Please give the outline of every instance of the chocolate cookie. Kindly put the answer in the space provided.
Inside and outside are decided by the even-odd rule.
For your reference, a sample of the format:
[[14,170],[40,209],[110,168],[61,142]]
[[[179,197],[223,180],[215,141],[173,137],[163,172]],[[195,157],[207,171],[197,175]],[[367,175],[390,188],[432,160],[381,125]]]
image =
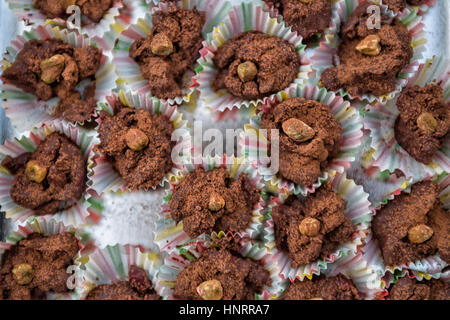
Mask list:
[[85,300],[159,300],[162,298],[154,291],[152,283],[144,270],[132,264],[129,268],[129,281],[122,281],[109,284],[105,284],[99,285],[89,292]]
[[383,0],[383,4],[387,5],[389,9],[397,13],[403,11],[406,7],[407,2],[409,5],[418,6],[425,4],[430,1],[428,0]]
[[153,31],[144,39],[135,40],[130,49],[129,56],[136,61],[140,68],[143,77],[149,81],[150,90],[153,95],[161,99],[171,99],[182,96],[182,89],[184,88],[183,77],[188,70],[192,70],[196,60],[200,57],[199,52],[203,39],[202,34],[202,30],[205,23],[205,14],[196,9],[188,10],[178,7],[174,4],[170,4],[168,8],[168,12],[158,11],[153,15]]
[[366,10],[372,3],[365,1],[356,8],[345,25],[342,26],[340,36],[342,40],[338,50],[339,65],[325,70],[321,76],[322,85],[329,90],[336,91],[342,88],[348,91],[351,95],[368,94],[379,96],[392,92],[396,87],[397,75],[409,62],[413,54],[413,50],[411,46],[411,37],[408,30],[398,18],[388,20],[382,19],[380,29],[375,28],[370,29],[366,26],[370,15]]
[[45,299],[47,293],[65,293],[69,292],[66,283],[70,275],[65,271],[69,266],[73,264],[73,259],[79,250],[78,241],[72,233],[66,232],[58,234],[46,236],[36,233],[30,234],[26,239],[22,240],[6,251],[3,257],[0,272],[0,300],[16,300]]
[[279,250],[285,251],[288,255],[293,268],[313,262],[320,258],[326,258],[338,248],[343,243],[351,240],[355,229],[351,220],[344,215],[345,203],[332,189],[330,185],[326,184],[313,194],[309,195],[303,202],[293,196],[289,197],[284,204],[274,207],[272,211],[272,216],[274,227],[276,245]]
[[292,30],[300,34],[306,42],[316,35],[324,31],[329,26],[331,18],[331,1],[327,0],[302,1],[300,0],[263,0],[270,6],[274,6],[283,17],[287,25],[292,27]]
[[430,164],[435,154],[441,147],[449,131],[450,125],[450,104],[446,104],[444,100],[442,88],[437,85],[431,84],[421,88],[416,85],[405,87],[397,101],[397,107],[400,113],[395,124],[395,137],[397,141],[413,158],[422,163],[426,164]]
[[183,229],[189,236],[193,238],[205,233],[217,232],[221,231],[237,233],[245,231],[251,223],[252,217],[252,211],[259,200],[260,194],[258,190],[251,182],[245,174],[241,174],[234,180],[225,168],[221,167],[209,171],[199,168],[187,175],[179,184],[175,186],[172,197],[169,203],[172,218],[177,222],[183,221]]
[[295,79],[299,70],[300,64],[300,59],[294,45],[280,38],[254,31],[242,33],[235,37],[229,40],[217,50],[213,59],[215,65],[219,70],[212,84],[213,90],[225,89],[233,95],[240,98],[247,99],[258,99],[280,91],[288,87]]
[[100,66],[102,54],[100,50],[92,46],[76,48],[59,40],[49,39],[51,40],[32,40],[27,42],[17,56],[13,64],[2,73],[2,80],[6,83],[10,83],[27,92],[34,94],[40,100],[46,101],[57,96],[61,99],[54,116],[62,117],[70,122],[82,122],[90,119],[96,107],[95,95],[95,87],[88,87],[83,95],[74,88],[83,80],[94,77]]
[[105,112],[101,113],[101,122],[98,128],[100,143],[97,147],[99,152],[105,155],[120,175],[126,182],[128,187],[132,189],[146,189],[158,186],[165,174],[169,172],[173,166],[171,158],[171,152],[176,142],[171,141],[171,136],[174,129],[172,123],[159,114],[151,114],[147,111],[143,109],[137,109],[126,107],[118,103],[115,107],[116,113],[113,117]]
[[52,133],[42,142],[38,146],[36,150],[32,153],[25,153],[14,158],[8,156],[2,161],[1,165],[10,171],[14,176],[14,182],[10,190],[10,195],[14,202],[26,208],[35,210],[35,214],[52,214],[70,207],[74,205],[81,197],[85,189],[86,173],[86,162],[79,147],[76,145],[65,136],[58,133]]
[[403,277],[396,282],[389,290],[389,295],[386,299],[393,300],[450,300],[450,284],[443,281],[435,279],[419,281],[408,277]]
[[285,300],[361,300],[358,292],[352,281],[341,274],[335,276],[326,278],[325,276],[315,277],[311,280],[306,279],[303,281],[296,281],[290,285],[282,299]]
[[441,259],[449,263],[450,261],[450,217],[448,212],[442,208],[442,205],[438,197],[439,191],[439,186],[430,181],[416,183],[412,186],[409,194],[403,193],[396,197],[385,205],[380,210],[375,216],[372,223],[373,232],[380,245],[385,265],[390,266],[400,265],[422,259],[438,253]]
[[253,300],[256,293],[260,293],[265,285],[270,285],[271,281],[269,272],[263,268],[261,264],[248,258],[244,258],[232,251],[221,248],[210,248],[203,252],[202,256],[197,260],[191,263],[177,275],[173,296],[179,299],[190,300]]
[[271,139],[271,129],[279,129],[279,175],[284,178],[298,184],[305,186],[309,186],[316,182],[321,173],[322,169],[328,165],[328,161],[337,155],[339,148],[339,142],[342,135],[343,129],[339,122],[335,119],[329,108],[326,104],[302,98],[290,98],[273,107],[266,113],[262,114],[261,127],[268,130],[268,139]]
[[70,16],[65,12],[69,6],[75,5],[79,7],[81,11],[81,13],[91,21],[97,23],[102,19],[104,14],[112,7],[113,0],[44,0],[35,0],[33,2],[34,6],[40,10],[42,14],[51,19],[60,18],[65,20]]

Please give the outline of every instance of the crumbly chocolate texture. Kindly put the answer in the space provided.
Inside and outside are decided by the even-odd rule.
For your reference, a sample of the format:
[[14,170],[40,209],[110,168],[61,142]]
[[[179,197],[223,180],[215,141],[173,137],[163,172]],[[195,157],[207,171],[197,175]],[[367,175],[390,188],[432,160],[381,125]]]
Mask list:
[[397,13],[403,11],[406,7],[407,2],[410,5],[419,6],[427,3],[430,0],[383,0],[383,4],[387,5],[389,9]]
[[[392,92],[396,86],[397,75],[409,62],[413,54],[413,50],[411,46],[411,37],[408,30],[399,19],[395,18],[390,21],[381,19],[381,29],[368,29],[366,22],[370,15],[367,11],[367,7],[374,4],[368,2],[362,2],[355,10],[350,17],[346,24],[342,26],[340,35],[342,40],[338,50],[339,61],[339,65],[325,70],[321,76],[321,81],[324,87],[335,92],[342,88],[349,92],[351,95],[368,94],[379,96]],[[360,42],[370,35],[377,35],[380,39],[381,50],[379,54],[372,56],[361,53],[356,48]]]
[[[218,49],[213,59],[214,64],[219,70],[212,84],[214,90],[226,89],[234,96],[245,99],[258,99],[280,91],[288,87],[295,79],[299,70],[300,64],[300,58],[297,53],[294,45],[280,38],[254,31],[242,33],[229,40]],[[257,70],[256,76],[250,80],[244,81],[239,77],[238,70],[239,65],[246,62],[251,62],[256,66]]]
[[152,283],[143,269],[132,264],[129,269],[129,281],[122,281],[109,284],[103,284],[99,285],[89,292],[85,300],[160,300],[161,298],[155,291],[152,286]]
[[[85,189],[86,173],[86,162],[79,147],[76,145],[65,136],[58,133],[52,133],[42,142],[38,146],[36,150],[32,153],[26,153],[14,158],[8,156],[2,161],[1,165],[8,169],[14,176],[14,182],[10,190],[10,195],[14,202],[26,208],[35,210],[35,214],[52,214],[58,211],[66,209],[74,205],[81,197]],[[43,181],[39,183],[31,180],[26,173],[26,166],[29,161],[36,161],[40,167],[46,168],[47,173]]]
[[[46,293],[64,293],[69,292],[66,283],[70,275],[65,271],[69,266],[73,264],[73,259],[76,255],[79,249],[77,238],[71,233],[65,232],[56,235],[44,236],[40,234],[33,233],[13,247],[5,252],[2,261],[0,272],[0,299],[13,300],[46,299]],[[31,273],[26,274],[30,282],[20,284],[22,279],[18,277],[13,271],[24,265],[28,265],[32,267]]]
[[[388,266],[400,265],[422,259],[438,253],[441,259],[449,263],[450,261],[450,217],[447,211],[442,208],[442,204],[438,197],[439,191],[439,186],[430,181],[415,183],[411,189],[411,194],[403,193],[391,201],[380,210],[373,219],[372,226],[374,235],[380,245],[385,264]],[[419,244],[413,243],[408,239],[408,231],[412,228],[420,224],[425,224],[433,230],[433,236],[428,240]]]
[[[421,88],[416,85],[405,87],[397,101],[397,107],[400,113],[395,124],[395,136],[397,141],[413,158],[422,163],[427,164],[431,163],[433,157],[440,148],[449,131],[450,125],[450,104],[446,104],[444,100],[442,88],[439,85],[431,84]],[[436,122],[433,126],[434,130],[428,131],[420,127],[419,118],[425,113],[430,113]]]
[[[205,21],[205,14],[196,9],[188,10],[178,7],[174,4],[170,4],[167,12],[158,11],[153,16],[153,31],[144,39],[137,40],[131,45],[129,56],[136,61],[140,68],[143,77],[149,81],[148,84],[153,95],[161,99],[171,99],[182,96],[182,91],[184,88],[183,77],[188,70],[192,70],[195,63],[199,56],[199,51],[203,40],[202,31]],[[173,52],[167,55],[160,55],[153,53],[160,45],[154,38],[160,37],[161,34],[168,38],[173,47]]]
[[[76,48],[59,40],[49,39],[51,40],[32,40],[25,43],[24,48],[20,51],[12,65],[3,72],[2,79],[5,83],[10,83],[20,88],[25,91],[36,95],[37,99],[45,101],[57,96],[61,99],[55,115],[62,117],[70,122],[81,122],[90,119],[95,109],[96,104],[92,88],[85,90],[85,95],[83,98],[80,93],[75,90],[76,86],[83,80],[94,77],[100,66],[102,54],[100,50],[92,46],[80,48]],[[50,73],[45,74],[42,68],[42,63],[49,65],[49,58],[60,57],[61,61],[52,64],[49,68]]]
[[237,253],[228,249],[215,247],[206,250],[199,259],[191,263],[177,275],[173,296],[179,299],[190,300],[202,300],[197,291],[197,287],[202,283],[209,280],[216,280],[220,282],[223,289],[223,300],[253,300],[256,293],[261,293],[265,285],[270,286],[271,282],[270,275],[268,271],[264,269],[260,262],[247,258],[243,258]]
[[[285,203],[279,206],[274,207],[272,211],[276,244],[278,249],[285,251],[288,255],[293,268],[313,262],[320,258],[326,258],[338,248],[343,243],[351,240],[355,229],[351,220],[344,215],[345,203],[332,189],[330,184],[326,184],[313,194],[309,195],[303,202],[293,196],[287,199]],[[299,228],[302,221],[307,218],[314,218],[320,222],[320,229],[316,235],[310,236],[302,234]]]
[[54,19],[55,18],[60,18],[66,20],[69,16],[66,11],[69,6],[74,5],[78,6],[80,8],[82,15],[88,18],[91,22],[98,23],[102,19],[104,15],[112,6],[114,0],[45,0],[35,0],[33,3],[36,8],[37,8],[48,18]]
[[358,292],[352,281],[341,274],[335,276],[326,278],[325,276],[315,277],[311,280],[306,279],[302,281],[297,280],[291,284],[282,298],[284,300],[308,300],[312,299],[335,300],[361,300]]
[[[335,119],[328,106],[323,103],[302,98],[290,98],[271,108],[268,112],[263,114],[261,123],[261,127],[268,130],[267,134],[270,142],[271,136],[271,129],[279,129],[279,150],[280,154],[279,163],[279,175],[284,178],[300,185],[309,186],[316,182],[321,173],[322,169],[328,165],[328,161],[337,155],[342,134],[343,129],[339,122]],[[301,142],[296,141],[290,137],[284,132],[282,127],[283,123],[292,118],[300,120],[313,129],[315,133],[312,139]]]
[[[196,237],[204,233],[211,233],[212,231],[241,232],[248,228],[251,223],[253,209],[259,200],[260,194],[258,190],[251,182],[245,174],[241,174],[234,180],[225,168],[221,167],[209,171],[199,168],[187,175],[179,184],[175,186],[172,197],[169,203],[172,218],[177,222],[183,221],[183,230],[191,237]],[[222,205],[218,210],[211,210],[210,205],[211,195],[217,195],[223,200]]]
[[392,300],[450,300],[450,284],[443,281],[435,279],[419,281],[415,279],[407,277],[403,277],[396,282],[390,289],[387,299]]
[[[116,113],[113,117],[105,112],[101,113],[101,122],[98,128],[100,143],[97,148],[103,154],[104,154],[121,176],[127,182],[127,186],[132,189],[146,189],[158,186],[166,173],[170,171],[173,166],[171,158],[171,152],[176,142],[171,141],[171,136],[173,132],[173,125],[163,115],[157,114],[152,114],[143,109],[137,109],[126,107],[118,102],[115,109]],[[139,129],[148,139],[148,144],[141,150],[133,150],[127,144],[126,136],[129,130]]]
[[331,2],[328,0],[317,0],[306,3],[298,0],[263,0],[270,6],[274,6],[283,17],[287,25],[292,27],[292,30],[299,33],[306,42],[316,35],[321,32],[329,26],[331,18]]

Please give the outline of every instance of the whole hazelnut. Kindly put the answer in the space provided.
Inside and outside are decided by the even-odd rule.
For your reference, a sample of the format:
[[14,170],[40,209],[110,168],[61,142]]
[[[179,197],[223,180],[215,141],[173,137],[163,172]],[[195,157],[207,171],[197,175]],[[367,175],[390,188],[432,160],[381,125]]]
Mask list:
[[173,53],[174,49],[172,41],[170,39],[166,34],[162,33],[155,34],[151,42],[151,49],[153,54],[160,56],[167,56]]
[[24,263],[17,266],[12,270],[12,274],[13,273],[17,283],[21,285],[25,285],[31,283],[31,280],[32,282],[34,276],[34,272],[33,267],[29,264]]
[[197,288],[197,292],[202,299],[205,300],[218,300],[222,299],[223,295],[223,288],[221,284],[218,280],[207,280],[209,281],[202,282]]
[[409,229],[408,232],[408,238],[411,243],[419,244],[424,242],[430,239],[433,235],[434,231],[428,226],[424,224],[420,224]]
[[246,61],[246,62],[239,64],[237,70],[238,75],[240,79],[244,82],[251,81],[256,77],[258,70],[256,66],[253,62],[249,61]]
[[282,123],[282,128],[284,133],[292,139],[298,142],[304,142],[310,140],[315,136],[315,132],[312,128],[302,121],[298,119],[294,118],[290,118]]
[[133,128],[128,130],[125,136],[126,143],[129,148],[135,151],[139,151],[143,149],[148,145],[149,141],[149,140],[146,134],[142,131],[138,129]]
[[41,75],[40,77],[42,81],[48,84],[50,84],[57,80],[57,79],[61,74],[63,71],[65,64],[65,60],[63,55],[58,54],[53,56],[46,60],[44,60],[40,63]]
[[428,112],[421,113],[417,120],[417,124],[420,130],[426,134],[428,135],[432,135],[436,130],[437,126],[437,121],[432,114]]
[[377,35],[370,35],[366,37],[356,46],[356,50],[360,52],[365,55],[374,56],[376,56],[380,54],[381,50],[380,42],[381,40],[379,36]]
[[225,201],[223,197],[220,194],[216,193],[212,193],[209,198],[208,209],[215,212],[221,210],[225,205]]
[[25,172],[26,177],[30,180],[35,182],[40,183],[44,180],[47,174],[47,168],[43,166],[41,166],[38,162],[34,160],[30,160],[26,165]]
[[306,218],[302,220],[299,226],[299,230],[301,234],[310,237],[312,237],[317,236],[320,230],[320,221],[314,218],[310,217],[306,217]]

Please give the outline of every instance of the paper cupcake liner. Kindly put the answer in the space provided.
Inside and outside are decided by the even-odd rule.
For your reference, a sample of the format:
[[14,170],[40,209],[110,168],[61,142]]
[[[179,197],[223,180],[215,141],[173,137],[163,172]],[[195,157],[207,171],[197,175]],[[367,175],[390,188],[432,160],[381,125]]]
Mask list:
[[[386,171],[393,172],[397,169],[401,170],[407,178],[413,178],[414,181],[419,181],[437,174],[444,172],[450,172],[450,136],[446,137],[441,148],[435,155],[432,162],[428,165],[418,162],[412,157],[400,146],[395,138],[394,126],[399,113],[396,104],[396,98],[384,104],[378,103],[364,106],[361,102],[359,105],[363,114],[364,128],[371,131],[371,149],[364,157],[370,160],[362,164],[369,168],[371,166],[378,167],[380,171]],[[436,58],[429,60],[424,64],[420,66],[419,72],[410,80],[410,84],[416,84],[422,87],[428,84],[434,83],[442,85],[444,93],[444,99],[446,103],[450,103],[450,70],[448,62],[443,58]]]
[[[58,132],[66,136],[80,148],[86,161],[88,172],[93,164],[93,154],[92,149],[94,145],[94,141],[93,137],[88,135],[87,131],[72,126],[65,121],[57,120],[44,123],[42,127],[36,128],[20,137],[13,140],[6,140],[4,145],[0,145],[0,159],[2,160],[8,155],[12,157],[18,156],[26,152],[34,152],[39,144],[48,136],[54,132]],[[77,226],[89,223],[96,223],[100,218],[103,207],[101,202],[96,195],[91,193],[86,184],[86,189],[81,197],[74,205],[67,209],[53,214],[43,216],[48,218],[52,217],[57,220],[61,220],[64,224]],[[6,213],[6,217],[16,221],[22,222],[31,216],[36,215],[34,210],[25,208],[14,202],[10,195],[10,190],[14,182],[14,176],[4,167],[0,165],[0,198],[1,210]]]
[[[366,256],[365,259],[379,275],[383,276],[389,272],[393,274],[397,273],[403,269],[407,269],[418,278],[424,278],[428,279],[433,278],[439,278],[443,273],[444,268],[445,268],[449,265],[440,258],[438,254],[419,260],[396,266],[385,266],[380,249],[376,240],[371,233],[367,237],[367,243],[366,248],[369,248],[371,254]],[[442,190],[439,196],[445,210],[450,210],[450,175],[446,174],[442,174],[439,176],[435,176],[433,180],[441,186]],[[410,187],[401,192],[410,192]],[[395,198],[398,194],[394,195],[396,196],[390,197],[389,201]],[[381,207],[377,207],[375,213],[382,208]]]
[[[8,250],[15,245],[33,233],[38,233],[47,236],[67,232],[71,232],[78,240],[80,250],[74,260],[81,256],[81,254],[92,247],[92,240],[88,234],[79,229],[77,229],[72,226],[63,224],[62,222],[58,222],[52,218],[43,216],[41,217],[33,217],[29,219],[23,224],[19,226],[13,231],[10,232],[6,237],[6,242],[0,242],[0,263],[1,263],[4,252]],[[78,299],[75,291],[63,294],[59,293],[47,293],[47,299],[69,300]],[[74,270],[70,267],[66,270],[70,273]]]
[[[184,133],[178,139],[182,138],[182,142],[177,142],[181,148],[180,152],[186,156],[191,154],[191,139],[190,130],[187,126],[187,122],[178,110],[176,105],[172,105],[152,97],[148,94],[141,94],[127,90],[120,89],[118,93],[114,93],[106,98],[106,103],[98,103],[98,112],[105,111],[112,115],[113,111],[112,107],[119,101],[130,108],[143,109],[152,114],[158,114],[163,115],[165,119],[171,122],[175,130]],[[127,186],[126,182],[114,168],[104,155],[95,150],[94,164],[89,176],[90,177],[89,186],[99,194],[106,192],[113,192],[130,190]],[[177,180],[181,173],[182,167],[182,163],[174,163],[173,169],[166,173],[160,182],[159,186],[163,187],[164,185]],[[97,123],[101,123],[101,119],[97,119]],[[157,186],[151,189],[156,190]]]
[[121,281],[128,281],[129,266],[133,265],[137,266],[145,270],[153,285],[154,290],[159,292],[159,283],[156,275],[162,263],[162,260],[159,254],[151,251],[146,251],[138,246],[117,244],[113,246],[108,245],[104,248],[96,248],[85,254],[79,256],[75,262],[74,268],[75,272],[74,280],[71,284],[78,299],[85,299],[89,292],[97,286],[101,284],[110,284]]
[[[354,161],[359,151],[363,135],[362,128],[362,120],[356,109],[352,107],[348,101],[344,101],[342,97],[337,96],[332,92],[328,92],[326,89],[315,86],[305,85],[299,86],[291,87],[279,93],[267,101],[261,107],[261,111],[257,116],[250,119],[250,124],[246,126],[239,142],[241,151],[250,162],[258,164],[258,171],[265,181],[270,191],[286,192],[305,196],[309,193],[312,193],[325,182],[332,171],[343,172],[350,167],[352,161]],[[272,174],[268,168],[260,160],[258,155],[267,155],[270,148],[270,142],[262,135],[258,136],[257,132],[261,127],[261,120],[262,114],[266,112],[275,105],[291,97],[301,97],[327,104],[334,116],[339,122],[344,129],[340,143],[340,149],[338,154],[335,158],[331,159],[326,169],[312,186],[303,186],[286,180]]]
[[275,98],[276,93],[262,99],[252,100],[243,100],[232,95],[225,89],[215,92],[211,87],[212,82],[218,71],[212,60],[219,47],[232,38],[243,32],[253,31],[258,31],[278,37],[285,40],[294,45],[298,54],[301,59],[301,66],[295,80],[290,86],[304,83],[312,69],[305,52],[306,45],[302,44],[302,38],[285,26],[283,21],[278,22],[276,18],[271,18],[269,13],[263,11],[263,8],[252,3],[243,3],[239,6],[234,6],[229,13],[227,18],[219,25],[207,36],[207,40],[203,42],[203,47],[201,50],[201,56],[198,60],[199,66],[196,70],[197,75],[193,78],[201,93],[200,97],[206,105],[214,111],[223,111],[228,109],[257,106]]
[[[176,298],[173,295],[173,290],[175,286],[177,276],[187,265],[200,257],[203,251],[211,246],[211,238],[207,237],[196,242],[192,242],[167,256],[164,260],[164,262],[159,271],[157,277],[161,285],[161,294],[166,299],[172,300]],[[243,257],[250,258],[254,260],[262,260],[265,269],[269,271],[272,282],[270,286],[265,286],[262,292],[255,294],[255,300],[262,300],[275,299],[279,294],[285,290],[286,282],[281,280],[275,273],[271,265],[265,261],[267,249],[263,246],[242,237],[241,242],[242,248],[241,253]],[[219,238],[226,236],[223,234],[213,236]],[[225,237],[230,237],[230,234]]]
[[[375,96],[372,94],[363,94],[355,96],[350,95],[343,87],[338,91],[339,95],[352,99],[366,100],[370,102],[378,101],[382,103],[391,100],[395,97],[414,75],[418,68],[420,59],[422,58],[422,54],[425,50],[425,45],[426,41],[423,28],[422,17],[417,14],[417,11],[406,8],[403,12],[398,14],[397,16],[408,30],[412,38],[411,45],[413,49],[413,55],[408,65],[404,67],[397,76],[396,87],[394,91],[382,96]],[[346,22],[354,10],[362,0],[340,0],[338,7],[338,15],[340,19],[337,24],[336,36],[331,36],[327,37],[325,42],[321,44],[319,48],[315,50],[314,55],[310,58],[318,79],[324,70],[334,67],[334,63],[338,48],[341,41],[337,35],[339,31],[341,24]],[[381,5],[381,11],[384,16],[390,17],[394,17],[393,12],[387,9],[386,5]]]
[[[65,19],[59,18],[50,19],[45,16],[34,4],[35,1],[31,0],[6,0],[15,15],[27,25],[35,26],[48,24],[57,25],[64,27],[70,27]],[[122,10],[124,6],[124,2],[129,0],[114,0],[110,9],[106,11],[101,20],[97,23],[90,23],[83,26],[82,25],[79,31],[88,34],[90,38],[96,36],[102,37],[110,28],[116,18],[121,18],[128,19],[123,14]],[[87,18],[81,14],[81,23],[83,24],[83,20]]]
[[[324,39],[330,37],[334,37],[336,30],[336,26],[340,24],[340,19],[337,13],[338,5],[339,0],[332,0],[331,3],[331,18],[328,27],[321,32],[317,33],[318,39],[309,43],[308,42],[308,47],[314,48],[318,46]],[[283,15],[279,12],[277,8],[270,4],[268,4],[264,1],[262,1],[263,10],[269,12],[271,18],[276,18],[280,22],[284,21]],[[292,26],[284,22],[287,27],[292,30]]]
[[311,279],[313,275],[319,275],[327,270],[330,264],[335,262],[347,256],[356,254],[359,248],[364,244],[365,238],[373,216],[373,211],[371,208],[371,204],[368,199],[369,195],[365,192],[362,187],[355,184],[353,180],[349,179],[343,174],[336,173],[330,180],[333,189],[346,203],[344,215],[352,221],[356,228],[351,241],[344,243],[333,253],[329,257],[292,269],[289,257],[286,252],[277,249],[276,244],[274,228],[274,224],[271,215],[272,209],[281,204],[279,201],[271,201],[269,205],[267,214],[268,218],[265,223],[264,234],[264,244],[268,249],[271,256],[270,260],[276,265],[278,275],[283,279],[288,279],[293,282],[297,279],[301,281],[305,278]]
[[[151,32],[153,27],[152,16],[157,11],[167,12],[168,7],[168,3],[164,2],[160,2],[157,6],[153,7],[150,12],[146,12],[144,19],[138,19],[137,23],[130,26],[124,30],[116,30],[118,33],[118,40],[113,50],[113,61],[119,78],[117,81],[118,85],[126,87],[144,94],[151,94],[148,80],[144,79],[140,70],[139,66],[129,55],[130,48],[133,42],[139,39],[147,37]],[[204,37],[212,30],[213,26],[219,23],[229,10],[230,5],[227,1],[219,0],[185,0],[176,2],[178,6],[191,11],[195,6],[198,10],[206,13],[206,21],[202,32]],[[193,72],[188,71],[185,75],[183,81],[186,87],[182,90],[183,96],[166,100],[171,104],[180,104],[184,102],[189,102],[190,98],[194,91],[196,86],[192,80]]]
[[[255,168],[242,158],[229,157],[225,156],[207,157],[201,159],[201,164],[195,164],[194,160],[186,164],[183,170],[177,178],[170,182],[165,194],[158,219],[155,223],[155,237],[154,242],[159,246],[160,250],[170,253],[180,247],[186,246],[188,243],[200,241],[216,236],[218,234],[224,234],[238,237],[256,239],[262,232],[263,211],[265,203],[266,194],[263,190],[264,186],[261,182],[261,178],[257,173]],[[217,168],[222,167],[226,168],[232,178],[238,177],[242,173],[246,174],[251,182],[262,192],[258,202],[253,209],[252,216],[252,221],[249,227],[245,231],[236,233],[232,233],[225,230],[218,232],[214,232],[210,235],[203,234],[193,240],[189,236],[183,229],[183,222],[176,223],[171,216],[169,204],[174,188],[191,172],[200,167],[204,168],[207,171]]]
[[[13,126],[20,132],[27,131],[37,125],[55,118],[51,113],[60,100],[57,96],[47,101],[38,101],[35,95],[28,93],[17,87],[10,84],[4,83],[0,85],[2,103],[7,115],[10,119]],[[23,48],[25,43],[34,39],[39,40],[58,39],[77,48],[82,47],[86,47],[90,45],[97,46],[97,43],[84,35],[82,35],[75,31],[71,31],[48,25],[43,26],[39,25],[34,29],[25,32],[12,41],[5,54],[0,64],[0,71],[2,72],[8,68],[15,60],[18,54]],[[101,61],[101,66],[95,76],[96,91],[95,92],[95,99],[99,102],[103,102],[106,96],[115,85],[115,77],[114,68],[108,57],[103,54]],[[82,89],[92,81],[84,80],[78,84],[77,89]],[[90,116],[95,117],[95,112]]]

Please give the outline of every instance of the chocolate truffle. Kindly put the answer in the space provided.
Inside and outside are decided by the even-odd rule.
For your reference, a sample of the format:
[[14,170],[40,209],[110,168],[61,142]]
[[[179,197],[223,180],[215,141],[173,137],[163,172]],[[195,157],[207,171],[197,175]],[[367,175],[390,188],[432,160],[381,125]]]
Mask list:
[[92,22],[97,23],[101,20],[103,16],[112,6],[113,0],[44,0],[35,0],[33,2],[34,6],[40,10],[42,14],[51,19],[58,18],[66,20],[69,16],[66,11],[69,6],[75,5],[80,8],[82,14]]
[[46,236],[36,233],[31,234],[25,239],[19,242],[4,253],[0,270],[0,300],[30,300],[45,299],[47,293],[69,293],[66,283],[70,275],[65,271],[69,266],[73,264],[73,259],[79,250],[78,241],[72,233],[65,232],[59,234]]
[[137,109],[126,107],[118,102],[115,107],[116,114],[112,116],[103,111],[100,116],[102,120],[98,128],[100,143],[98,146],[98,151],[104,154],[127,184],[128,188],[133,189],[145,189],[157,187],[165,175],[170,171],[173,166],[171,158],[171,152],[175,142],[171,141],[171,136],[173,132],[173,126],[169,120],[165,119],[163,115],[157,114],[152,114],[143,109]]
[[209,171],[199,168],[187,175],[179,184],[175,186],[172,197],[169,203],[172,218],[177,222],[183,221],[183,230],[191,237],[196,237],[204,233],[218,232],[220,231],[237,233],[245,231],[251,223],[254,207],[258,203],[260,196],[258,189],[252,184],[246,174],[241,174],[234,180],[225,168],[221,167]]
[[234,96],[244,99],[258,99],[278,92],[288,87],[295,79],[299,71],[300,63],[300,58],[294,45],[280,38],[267,34],[254,31],[242,33],[229,40],[218,49],[213,58],[213,62],[219,70],[212,84],[212,88],[216,91],[221,89],[225,89]]
[[279,175],[283,178],[304,186],[309,186],[316,182],[322,171],[328,164],[329,160],[336,156],[339,150],[339,142],[342,135],[343,129],[339,122],[335,119],[328,106],[323,103],[302,98],[290,98],[273,107],[266,113],[262,114],[261,127],[268,130],[268,139],[271,139],[271,129],[279,129]]
[[450,284],[443,281],[435,279],[419,281],[415,279],[406,276],[400,279],[390,288],[389,293],[387,299],[392,300],[450,300]]
[[430,181],[426,181],[413,184],[410,193],[403,193],[396,197],[385,205],[380,210],[375,216],[372,223],[374,236],[379,242],[385,265],[390,266],[396,266],[419,260],[438,253],[441,259],[449,263],[450,261],[450,217],[447,211],[442,208],[442,204],[438,198],[439,190],[439,186]]
[[42,142],[38,146],[36,150],[32,153],[25,153],[14,158],[8,156],[2,161],[1,165],[10,171],[14,176],[14,182],[10,190],[10,194],[13,201],[23,207],[34,210],[36,214],[52,214],[70,207],[74,205],[81,197],[85,189],[86,173],[86,162],[79,147],[76,145],[65,136],[58,133],[52,133]]
[[416,85],[409,86],[404,89],[397,100],[397,106],[399,113],[395,125],[395,137],[397,141],[413,158],[422,163],[426,164],[430,164],[435,154],[441,147],[448,133],[450,126],[450,104],[446,104],[444,100],[442,87],[434,84],[430,84],[422,88]]
[[345,25],[342,26],[340,35],[342,42],[338,49],[339,65],[325,70],[321,76],[322,85],[329,90],[337,91],[343,88],[353,96],[361,94],[372,94],[376,96],[380,96],[395,91],[398,73],[409,63],[413,53],[411,45],[411,37],[408,30],[398,18],[388,20],[382,19],[380,28],[368,29],[367,22],[370,16],[367,12],[367,6],[374,5],[366,0],[356,8]]
[[152,286],[152,283],[143,269],[132,264],[129,268],[129,281],[121,281],[110,284],[103,284],[99,285],[89,292],[85,300],[160,300],[161,298],[155,291]]
[[31,40],[27,42],[17,56],[13,64],[2,73],[2,79],[5,83],[9,83],[35,95],[38,100],[47,101],[55,96],[59,97],[60,101],[56,109],[55,116],[61,117],[71,122],[82,122],[90,119],[96,108],[95,93],[95,85],[85,88],[83,95],[75,89],[82,80],[93,78],[100,67],[102,54],[100,50],[92,46],[76,48],[59,40],[49,39],[51,40]]
[[337,249],[343,243],[351,240],[355,229],[351,220],[344,215],[345,203],[332,189],[330,184],[324,184],[319,190],[312,194],[302,201],[293,196],[289,197],[284,204],[274,207],[272,211],[272,217],[274,225],[275,239],[277,248],[287,253],[291,263],[291,267],[295,268],[315,261],[320,258],[326,258]]
[[275,7],[282,16],[287,25],[293,28],[291,29],[301,35],[306,42],[314,36],[324,31],[329,26],[331,18],[331,0],[325,0],[303,1],[301,0],[263,0],[270,6]]
[[199,259],[191,263],[177,275],[173,296],[178,299],[189,300],[253,300],[256,294],[261,293],[265,285],[270,285],[271,281],[269,272],[263,268],[261,264],[249,258],[244,258],[233,251],[227,249],[214,247],[206,250]]
[[283,296],[282,300],[361,300],[358,292],[352,281],[341,274],[339,275],[327,278],[326,276],[314,277],[312,280],[304,279],[304,281],[296,281],[290,285],[286,292]]
[[205,14],[196,9],[188,10],[178,7],[174,4],[170,4],[168,8],[168,12],[158,11],[153,15],[153,31],[144,39],[135,40],[130,49],[129,56],[136,61],[140,68],[143,77],[149,81],[148,84],[153,95],[161,99],[171,99],[182,96],[182,91],[184,88],[183,77],[188,70],[193,70],[194,65],[199,56],[199,52],[203,39],[202,34],[202,30],[205,23]]

